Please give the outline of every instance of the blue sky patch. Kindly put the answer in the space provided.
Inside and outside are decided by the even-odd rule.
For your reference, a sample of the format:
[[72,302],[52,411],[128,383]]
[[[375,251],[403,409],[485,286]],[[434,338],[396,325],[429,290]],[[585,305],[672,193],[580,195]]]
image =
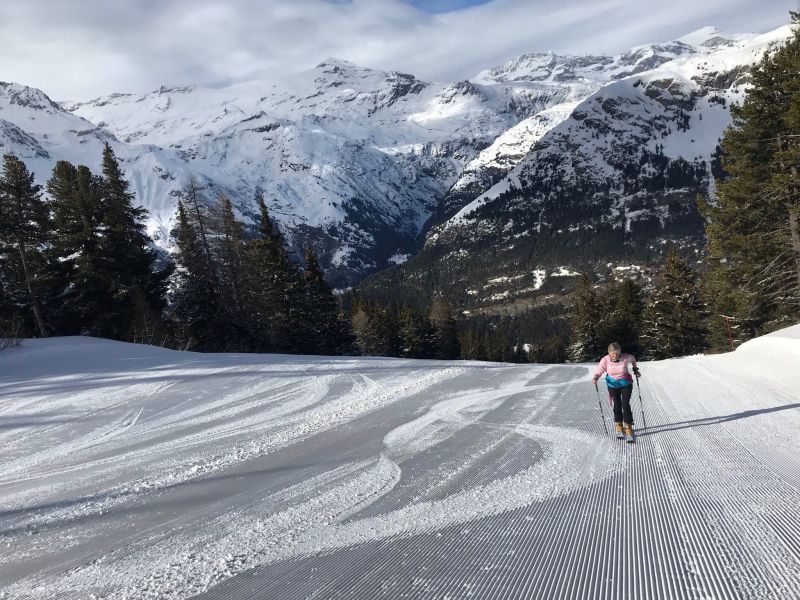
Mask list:
[[470,7],[489,3],[493,0],[402,0],[406,3],[412,5],[422,11],[430,13],[443,13],[455,11]]

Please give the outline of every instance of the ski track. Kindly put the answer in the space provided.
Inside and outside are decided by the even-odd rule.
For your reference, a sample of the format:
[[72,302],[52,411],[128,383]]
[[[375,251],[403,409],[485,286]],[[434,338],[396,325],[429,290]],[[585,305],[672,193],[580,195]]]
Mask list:
[[[744,347],[732,355],[643,363],[642,387],[633,392],[634,415],[640,434],[634,446],[605,436],[588,365],[518,366],[398,360],[248,357],[232,367],[231,359],[169,353],[149,358],[143,377],[131,370],[93,371],[92,389],[80,390],[81,374],[48,372],[49,364],[36,365],[1,380],[0,451],[0,598],[186,599],[417,598],[779,599],[800,597],[800,486],[798,375],[786,371],[793,357],[766,358],[753,379],[743,378],[736,359],[758,356]],[[800,358],[800,338],[780,342]],[[601,391],[603,413],[610,432],[612,416]],[[54,341],[32,346],[53,353]],[[640,391],[648,425],[642,429]]]

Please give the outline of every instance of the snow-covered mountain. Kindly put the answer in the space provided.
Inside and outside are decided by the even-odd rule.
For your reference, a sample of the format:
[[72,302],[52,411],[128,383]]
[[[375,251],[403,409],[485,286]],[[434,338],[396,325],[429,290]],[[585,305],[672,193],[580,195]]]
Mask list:
[[743,35],[733,36],[722,35],[716,28],[706,27],[667,44],[649,44],[635,47],[617,56],[561,56],[550,53],[523,55],[500,66],[480,72],[472,81],[483,84],[534,82],[544,86],[549,85],[568,92],[550,107],[524,120],[501,136],[468,165],[442,202],[432,225],[452,216],[469,199],[473,199],[496,183],[533,149],[535,143],[545,134],[569,116],[578,104],[610,82],[648,71],[680,58],[710,54],[722,48],[733,48],[754,36]]
[[[271,211],[296,251],[309,242],[315,245],[334,282],[345,285],[413,249],[420,230],[466,163],[507,129],[551,104],[551,91],[515,85],[478,86],[465,82],[432,85],[404,73],[374,71],[341,60],[327,59],[314,68],[279,83],[256,81],[220,89],[196,87],[165,87],[145,95],[117,94],[83,103],[65,103],[64,110],[39,91],[8,83],[4,88],[15,91],[0,97],[0,115],[8,132],[0,140],[1,150],[19,153],[44,183],[56,160],[63,159],[99,167],[99,145],[108,140],[121,159],[139,200],[150,212],[149,232],[167,247],[180,191],[192,176],[204,186],[210,202],[221,192],[227,194],[244,220],[255,218],[255,199],[263,192]],[[18,101],[23,95],[40,101]]]
[[[718,165],[717,146],[730,122],[730,105],[741,100],[747,85],[749,68],[769,50],[790,36],[789,26],[767,34],[725,37],[710,29],[702,30],[670,45],[634,49],[611,62],[596,58],[585,68],[595,74],[598,65],[609,68],[614,78],[580,101],[555,107],[520,124],[497,141],[493,156],[486,150],[467,168],[448,196],[458,192],[459,201],[448,207],[451,214],[430,229],[424,250],[398,272],[391,272],[392,285],[405,282],[427,289],[438,289],[470,306],[504,303],[560,290],[564,280],[546,275],[602,270],[638,262],[640,266],[659,260],[667,241],[692,248],[702,245],[703,228],[696,204],[697,194],[714,197],[713,174]],[[618,65],[635,56],[656,68],[620,72]],[[518,62],[492,72],[504,77],[524,77]],[[554,113],[547,127],[524,127]],[[503,146],[500,140],[519,132],[514,144]],[[534,74],[541,75],[540,63],[533,61]],[[379,275],[374,285],[385,286]]]
[[39,183],[45,184],[57,160],[64,160],[89,166],[95,173],[100,171],[103,145],[107,143],[111,145],[121,162],[138,201],[150,210],[149,233],[158,243],[166,246],[169,242],[167,235],[180,188],[188,179],[181,160],[174,151],[149,144],[133,144],[121,142],[108,130],[64,109],[39,90],[17,84],[0,82],[0,152],[16,154],[34,172]]
[[[468,233],[475,221],[464,216],[513,188],[527,193],[532,185],[566,186],[573,169],[616,164],[605,152],[606,144],[620,145],[605,128],[617,101],[614,134],[637,130],[640,147],[693,161],[708,155],[726,122],[728,102],[740,94],[743,68],[768,47],[755,36],[725,36],[706,28],[671,43],[640,46],[618,56],[526,55],[480,73],[471,82],[427,83],[405,73],[379,71],[328,58],[315,68],[275,82],[254,81],[221,88],[192,86],[164,87],[148,94],[116,94],[87,102],[53,103],[43,92],[14,84],[0,86],[0,150],[18,153],[44,183],[56,160],[64,159],[99,168],[101,143],[111,142],[141,203],[150,211],[149,231],[159,244],[168,248],[179,193],[191,177],[200,182],[210,203],[225,192],[244,221],[255,222],[255,200],[261,193],[296,253],[308,242],[315,246],[333,284],[343,287],[416,251],[420,233],[433,228],[428,245],[447,239],[442,231]],[[688,113],[676,95],[677,85],[693,105]],[[628,111],[627,99],[640,97],[640,111]],[[680,83],[661,89],[658,82],[672,79]],[[608,179],[608,169],[604,168],[592,180]],[[644,116],[652,108],[660,112],[657,119]],[[580,148],[572,166],[573,146]],[[550,170],[531,165],[551,164]]]
[[[294,248],[313,241],[327,267],[332,268],[339,283],[352,283],[369,271],[385,265],[392,256],[412,251],[419,231],[469,160],[522,118],[535,114],[550,103],[550,92],[544,98],[539,89],[501,84],[480,87],[467,82],[432,85],[404,73],[374,71],[341,60],[327,59],[311,71],[300,73],[280,83],[251,82],[220,89],[194,87],[166,88],[140,96],[119,94],[85,103],[68,105],[71,111],[110,130],[124,143],[156,145],[173,152],[183,161],[182,167],[212,188],[227,193],[244,218],[254,214],[254,200],[261,192]],[[166,224],[172,212],[159,217]]]

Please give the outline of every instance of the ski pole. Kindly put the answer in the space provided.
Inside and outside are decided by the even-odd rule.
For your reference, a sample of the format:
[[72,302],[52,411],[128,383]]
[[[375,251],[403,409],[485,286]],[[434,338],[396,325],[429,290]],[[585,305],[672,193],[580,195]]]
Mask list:
[[645,430],[647,428],[646,424],[645,413],[644,415],[643,405],[640,386],[639,381],[639,377],[640,376],[636,375],[637,390],[639,397],[640,401],[640,405],[642,416],[642,422]]
[[602,404],[597,383],[595,380],[595,386],[597,394],[598,400],[598,404],[600,409],[601,415],[601,419],[602,421],[605,434],[608,435],[608,432],[605,421],[604,414],[602,407]]

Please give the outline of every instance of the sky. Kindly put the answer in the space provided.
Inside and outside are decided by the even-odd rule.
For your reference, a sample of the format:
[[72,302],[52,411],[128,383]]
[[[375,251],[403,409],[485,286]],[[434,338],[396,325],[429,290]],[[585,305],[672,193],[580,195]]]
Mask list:
[[473,78],[478,72],[524,53],[541,52],[615,54],[637,44],[668,41],[711,24],[726,33],[765,32],[789,22],[789,11],[800,9],[799,0],[224,0],[21,0],[0,2],[0,79],[40,88],[56,100],[86,100],[115,92],[146,92],[162,86],[191,84],[221,86],[248,80],[275,80],[286,74],[309,69],[330,56],[345,59],[367,67],[411,73],[426,81],[452,81]]

